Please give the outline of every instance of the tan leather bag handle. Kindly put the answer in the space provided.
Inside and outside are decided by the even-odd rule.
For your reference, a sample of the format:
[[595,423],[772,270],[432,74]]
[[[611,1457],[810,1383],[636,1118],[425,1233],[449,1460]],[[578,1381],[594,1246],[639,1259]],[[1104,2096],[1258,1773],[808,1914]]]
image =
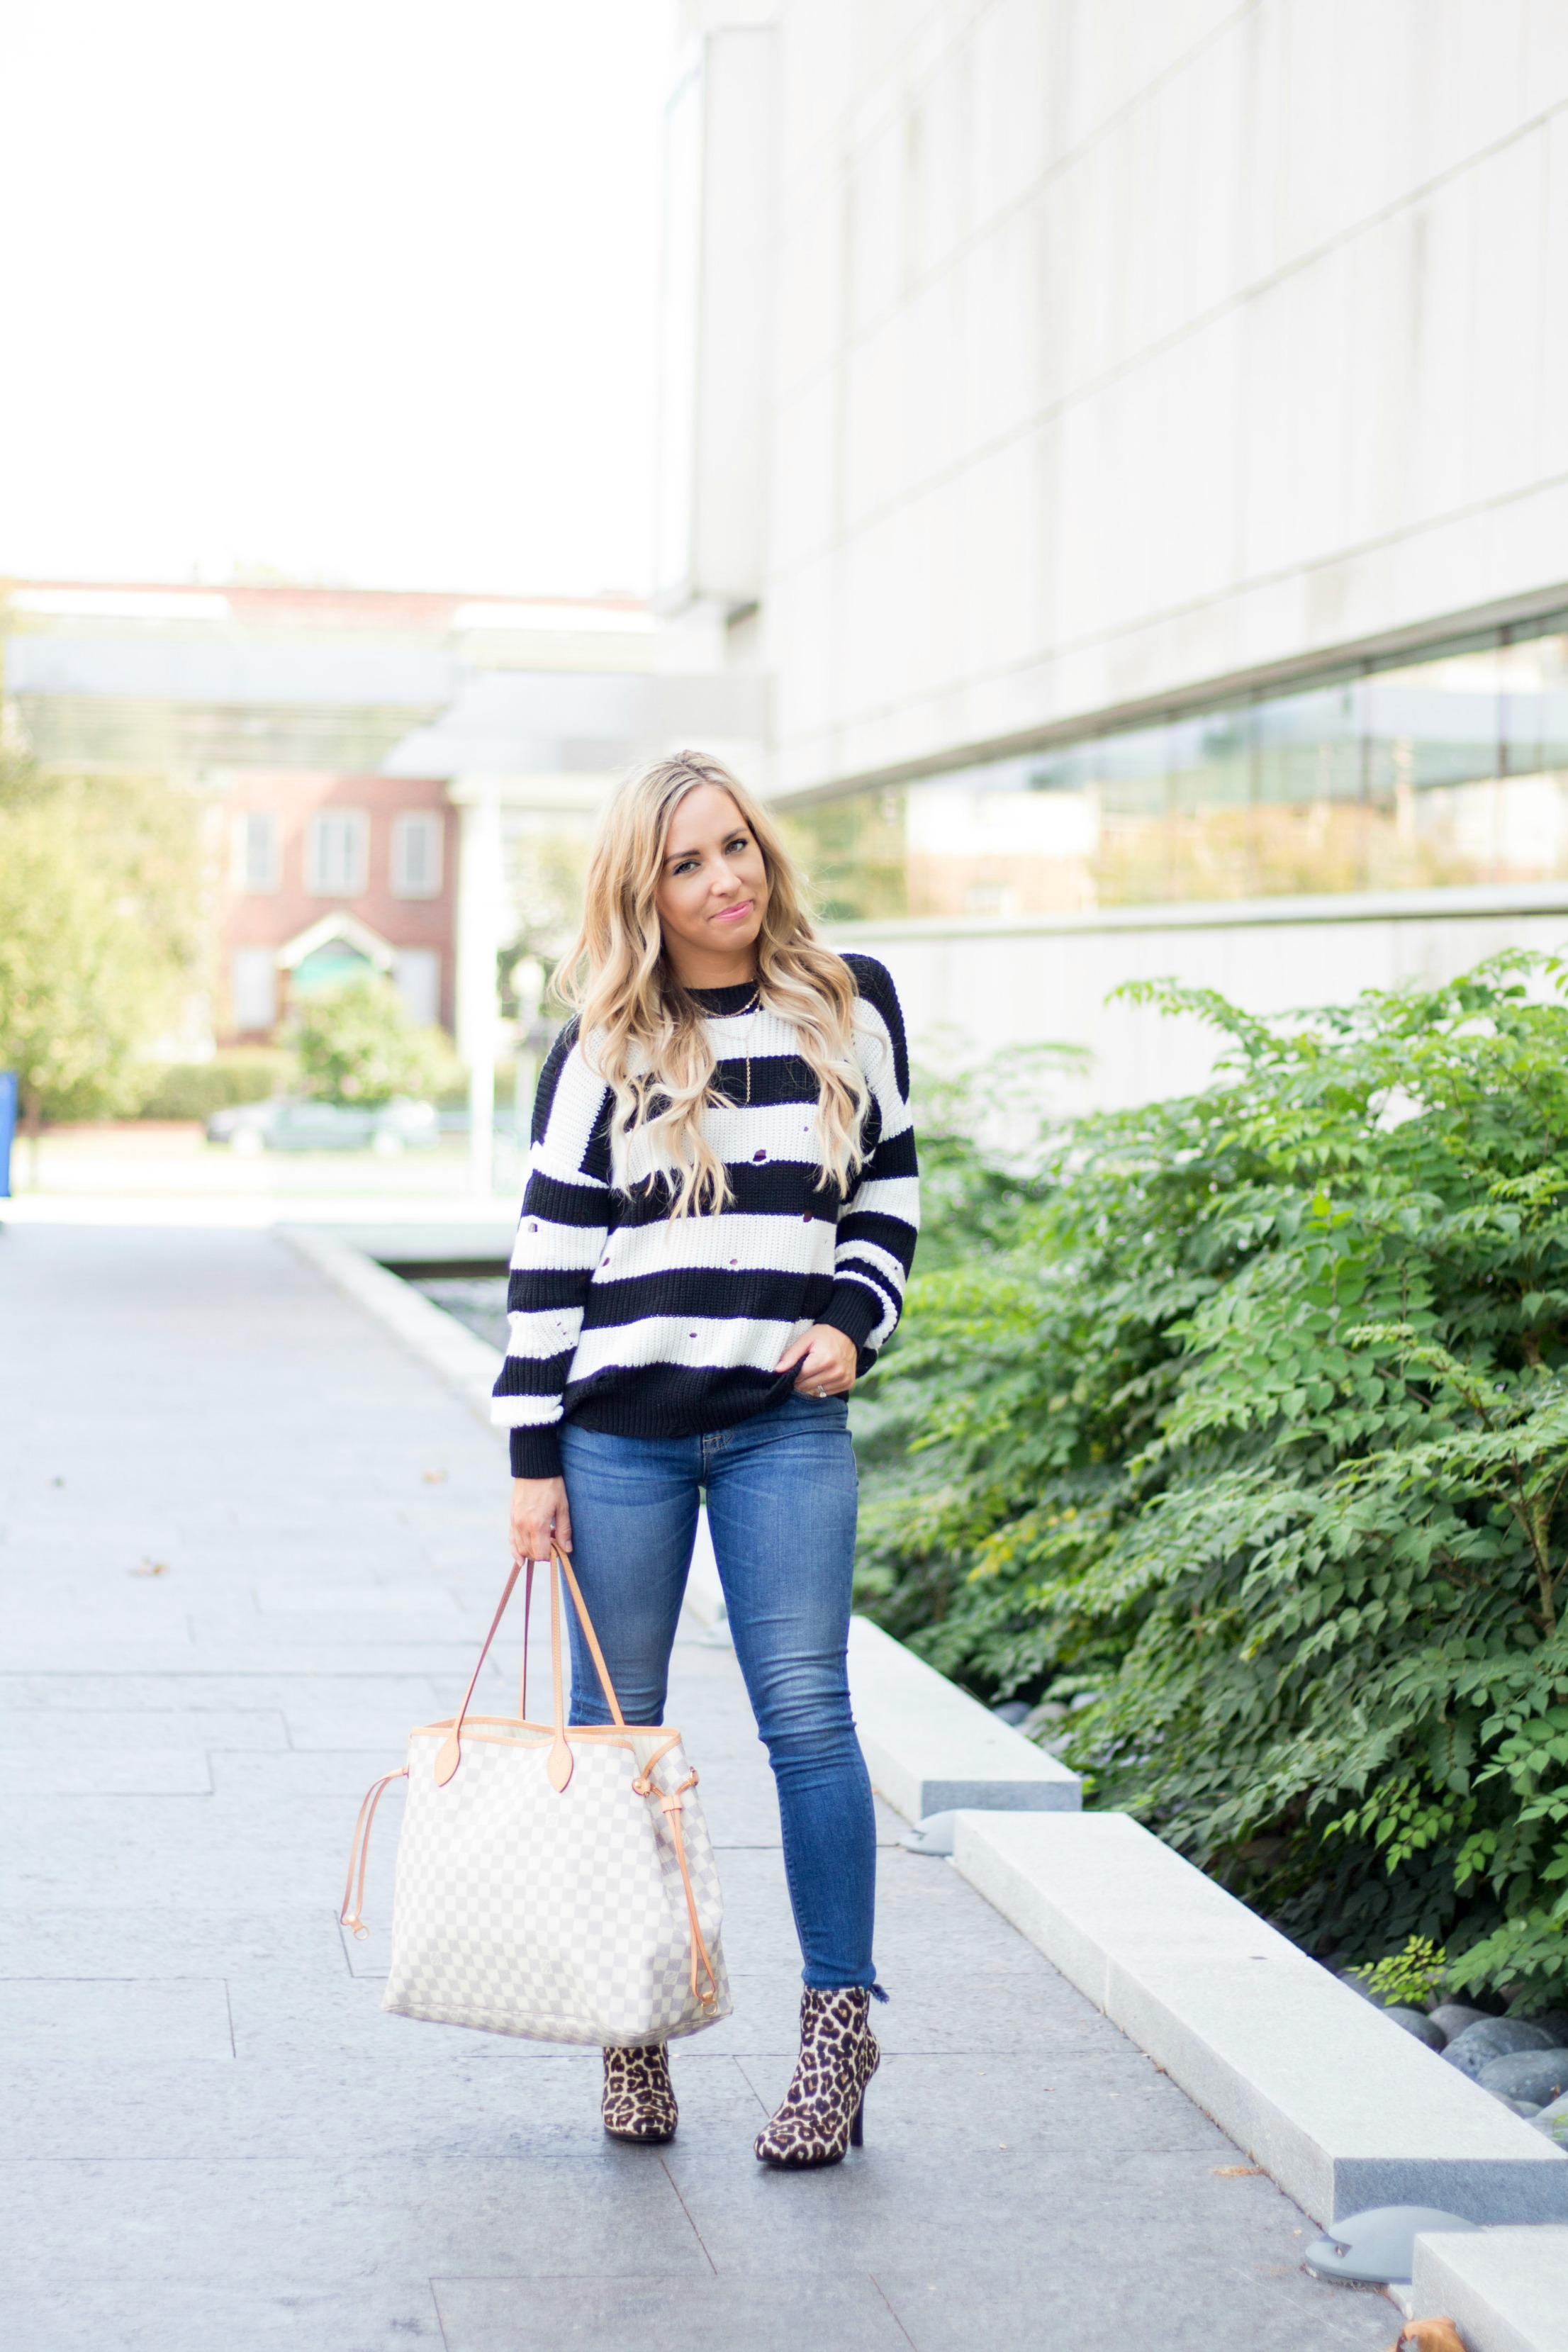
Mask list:
[[[563,1574],[616,1727],[626,1729],[625,1720],[594,1627],[568,1559],[552,1539],[550,1586],[553,1721],[554,1732],[547,1770],[552,1787],[563,1791],[572,1776],[572,1752],[566,1735],[559,1580]],[[461,1760],[461,1731],[480,1673],[524,1564],[514,1562],[455,1721],[435,1759],[434,1778],[439,1787],[450,1781]],[[526,1704],[526,1640],[534,1562],[530,1561],[525,1615],[525,1650],[521,1702]]]
[[[616,1728],[627,1728],[602,1651],[569,1560],[552,1541],[551,1570],[552,1696],[554,1733],[547,1763],[547,1775],[557,1792],[563,1790],[572,1777],[573,1754],[566,1734],[561,1632],[560,1584],[564,1578]],[[668,1825],[687,1905],[690,1940],[689,1981],[691,1994],[706,2008],[717,1998],[716,1976],[702,1933],[684,1843],[681,1798],[698,1784],[695,1769],[668,1794],[654,1786],[651,1762],[631,1786],[644,1798],[657,1798]],[[353,1836],[341,1919],[359,1938],[369,1933],[362,1916],[370,1832],[382,1794],[394,1780],[406,1777],[406,1767],[376,1781],[362,1804]],[[461,1731],[477,1682],[524,1564],[517,1561],[511,1569],[456,1719],[437,1755],[433,1776],[439,1786],[448,1783],[461,1762]],[[525,1594],[524,1652],[520,1696],[520,1720],[526,1719],[527,1638],[535,1562],[529,1561]],[[653,1759],[663,1755],[678,1735],[671,1735]],[[706,1974],[708,1990],[701,1990],[701,1975]]]

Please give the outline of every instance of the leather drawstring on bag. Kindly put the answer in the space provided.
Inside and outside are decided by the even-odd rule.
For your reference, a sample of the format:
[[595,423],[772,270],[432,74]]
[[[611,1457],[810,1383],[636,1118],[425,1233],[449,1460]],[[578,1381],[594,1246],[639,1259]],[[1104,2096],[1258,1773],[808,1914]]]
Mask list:
[[[698,1773],[694,1769],[672,1795],[660,1795],[661,1809],[669,1823],[687,1903],[691,1943],[689,1982],[691,1993],[706,2008],[717,1999],[717,1980],[701,1932],[694,1893],[689,1874],[681,1821],[683,1810],[679,1797],[698,1782]],[[709,1989],[705,1993],[700,1990],[699,1960],[708,1975]]]
[[[406,1766],[376,1780],[363,1801],[351,1845],[349,1867],[340,1920],[361,1940],[370,1932],[362,1916],[370,1831],[382,1795],[394,1780],[408,1777]],[[356,1859],[358,1866],[358,1888],[354,1886]]]

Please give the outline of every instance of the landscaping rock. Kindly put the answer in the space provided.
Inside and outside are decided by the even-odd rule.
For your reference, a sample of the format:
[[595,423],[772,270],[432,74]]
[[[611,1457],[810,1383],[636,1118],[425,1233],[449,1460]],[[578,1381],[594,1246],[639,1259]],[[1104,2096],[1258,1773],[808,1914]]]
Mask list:
[[1551,2047],[1550,2039],[1542,2028],[1526,2020],[1490,2018],[1467,2028],[1447,2045],[1442,2053],[1444,2060],[1475,2080],[1483,2067],[1492,2060],[1527,2050],[1535,2051]]
[[1551,2046],[1554,2048],[1568,2047],[1568,2010],[1557,2009],[1531,2014],[1525,2021],[1538,2026],[1549,2035]]
[[1440,2031],[1447,2042],[1451,2042],[1461,2032],[1473,2024],[1488,2021],[1493,2013],[1456,2002],[1446,2002],[1434,2007],[1429,2013],[1431,2021]]
[[1445,2046],[1445,2037],[1441,2031],[1424,2011],[1404,2005],[1394,2004],[1384,2008],[1384,2014],[1430,2049],[1440,2052]]
[[1515,2098],[1496,2090],[1488,2094],[1501,2105],[1522,2119],[1531,2120],[1542,2111],[1535,2102]]
[[1476,2078],[1482,2087],[1513,2100],[1524,2100],[1540,2108],[1568,2092],[1568,2048],[1542,2051],[1522,2051],[1493,2059],[1483,2066]]
[[1568,2095],[1541,2108],[1531,2120],[1534,2127],[1568,2150]]

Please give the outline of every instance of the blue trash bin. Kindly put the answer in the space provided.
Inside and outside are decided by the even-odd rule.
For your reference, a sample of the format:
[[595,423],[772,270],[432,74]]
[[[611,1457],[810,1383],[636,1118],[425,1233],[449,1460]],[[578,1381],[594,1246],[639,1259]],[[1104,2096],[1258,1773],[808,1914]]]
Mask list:
[[10,1161],[15,1133],[17,1099],[17,1080],[15,1072],[0,1072],[0,1199],[9,1198],[11,1193]]

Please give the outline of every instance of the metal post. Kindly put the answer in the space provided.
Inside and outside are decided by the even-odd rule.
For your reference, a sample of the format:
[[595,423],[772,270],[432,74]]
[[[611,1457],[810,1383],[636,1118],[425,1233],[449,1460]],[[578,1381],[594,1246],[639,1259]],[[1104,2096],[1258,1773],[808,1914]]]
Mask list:
[[16,1075],[12,1072],[0,1072],[0,1199],[12,1197],[10,1171],[11,1156],[15,1134],[18,1088]]
[[524,956],[512,968],[511,985],[517,1006],[517,1045],[514,1066],[514,1125],[518,1144],[526,1160],[530,1147],[531,1117],[534,1095],[542,1061],[537,1045],[540,1010],[544,982],[544,969],[536,957]]
[[474,1194],[488,1198],[493,1191],[495,1095],[494,1070],[500,1037],[497,968],[502,895],[499,783],[493,776],[455,782],[452,796],[462,807],[459,865],[458,972],[458,1045],[468,1068],[469,1188]]

